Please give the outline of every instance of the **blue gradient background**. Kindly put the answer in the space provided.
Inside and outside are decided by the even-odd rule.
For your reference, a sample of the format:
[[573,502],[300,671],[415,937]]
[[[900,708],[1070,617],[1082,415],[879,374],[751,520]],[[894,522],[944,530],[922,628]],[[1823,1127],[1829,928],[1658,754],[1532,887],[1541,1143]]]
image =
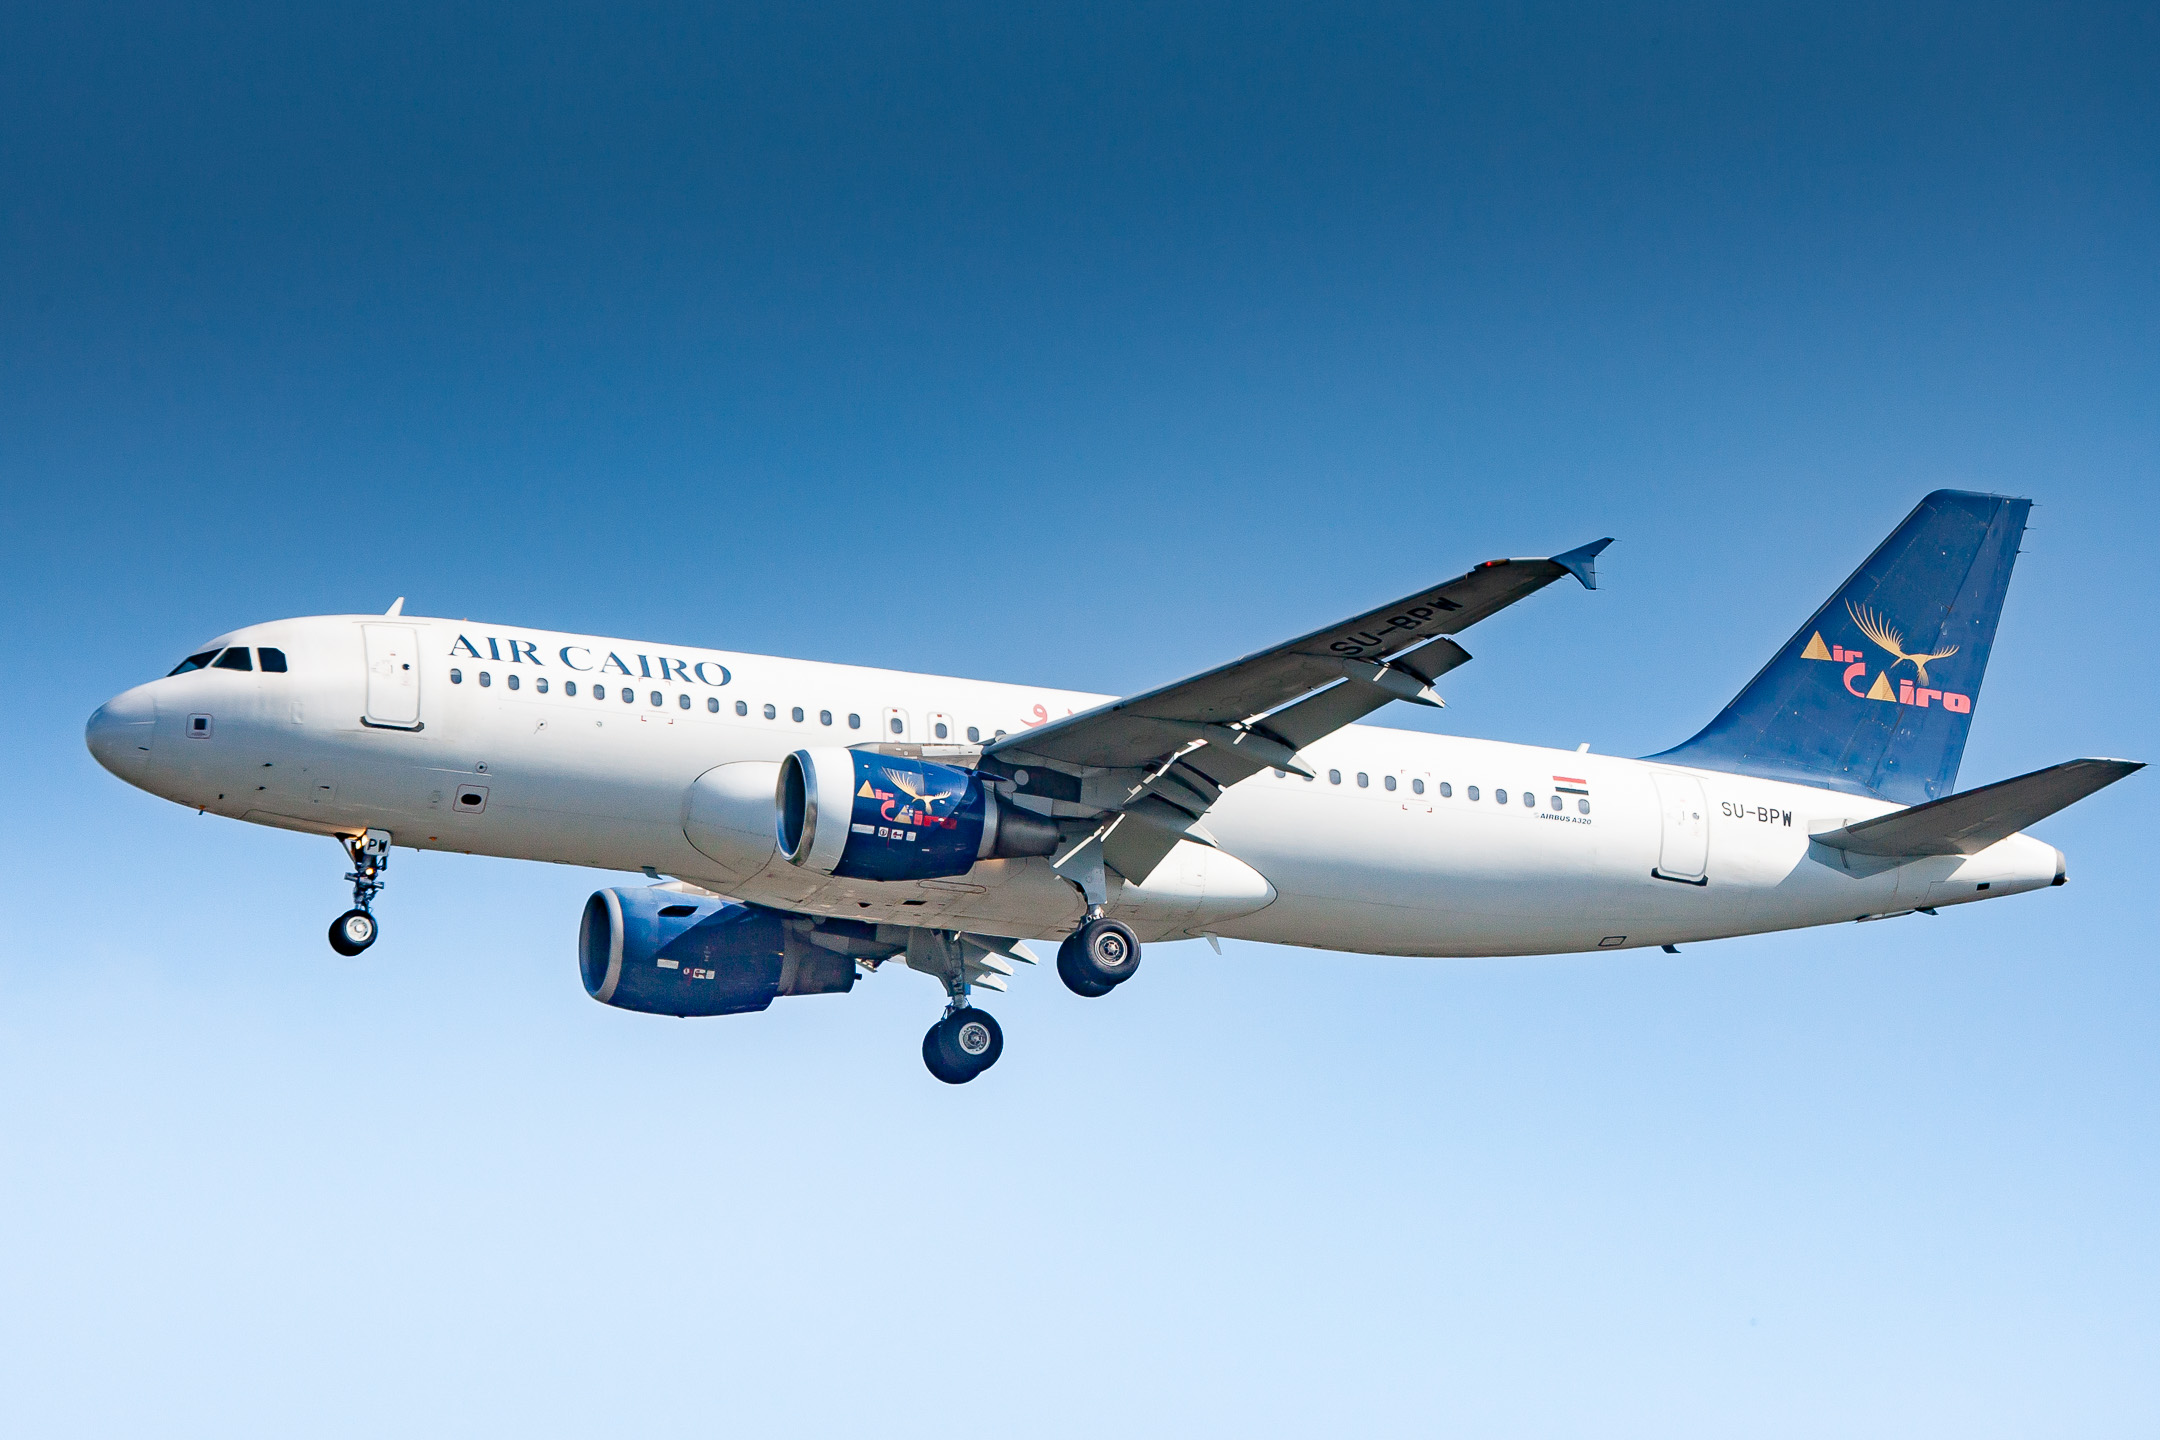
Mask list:
[[575,979],[572,931],[594,873],[401,852],[375,951],[339,962],[321,936],[344,896],[331,844],[184,813],[98,771],[79,740],[89,710],[230,625],[294,613],[412,611],[1124,692],[1209,665],[1487,559],[1616,535],[1596,595],[1558,586],[1476,632],[1445,711],[1391,722],[1639,755],[1690,735],[1928,488],[1992,488],[2038,499],[1966,759],[1967,786],[2085,753],[2156,758],[2153,548],[2160,508],[2160,32],[2149,7],[1438,8],[1098,7],[9,7],[0,13],[0,575],[13,654],[0,877],[0,1388],[14,1435],[1145,1434],[2084,1436],[2160,1428],[2152,780],[2142,774],[2038,828],[2070,855],[2070,887],[1958,913],[1623,956],[1419,963],[1231,945],[1157,947],[1139,984],[1093,1004],[1032,973],[998,1007],[1011,1043],[985,1082],[949,1091],[918,1063],[935,987],[906,973],[741,1020],[673,1023],[595,1007]]

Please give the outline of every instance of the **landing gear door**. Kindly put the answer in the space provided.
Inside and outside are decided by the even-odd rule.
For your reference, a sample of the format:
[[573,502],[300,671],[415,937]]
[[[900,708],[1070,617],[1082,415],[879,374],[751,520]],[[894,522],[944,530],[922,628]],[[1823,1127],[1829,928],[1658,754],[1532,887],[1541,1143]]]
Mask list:
[[413,626],[370,623],[362,625],[367,669],[365,724],[377,728],[420,730],[420,676],[417,631]]
[[1652,772],[1662,812],[1660,858],[1653,874],[1658,878],[1698,885],[1705,885],[1708,838],[1707,807],[1701,782],[1693,777],[1669,772]]

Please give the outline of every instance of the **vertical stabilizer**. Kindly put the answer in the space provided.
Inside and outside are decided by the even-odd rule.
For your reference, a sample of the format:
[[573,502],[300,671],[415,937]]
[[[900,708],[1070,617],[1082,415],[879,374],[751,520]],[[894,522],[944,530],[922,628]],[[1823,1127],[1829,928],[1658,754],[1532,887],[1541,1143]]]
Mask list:
[[1708,726],[1687,742],[1650,759],[1848,790],[1911,805],[1951,793],[2030,504],[2028,500],[1940,490],[1927,497]]

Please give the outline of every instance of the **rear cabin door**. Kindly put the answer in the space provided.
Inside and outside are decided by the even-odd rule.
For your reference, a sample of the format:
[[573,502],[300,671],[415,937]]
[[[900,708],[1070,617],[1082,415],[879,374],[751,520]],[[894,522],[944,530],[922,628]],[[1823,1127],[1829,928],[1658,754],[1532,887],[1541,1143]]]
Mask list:
[[411,625],[363,624],[367,677],[365,723],[378,728],[420,729],[420,677],[417,632]]
[[1660,859],[1653,873],[1659,878],[1700,885],[1705,884],[1708,841],[1707,807],[1701,782],[1692,776],[1666,772],[1652,772],[1662,811]]

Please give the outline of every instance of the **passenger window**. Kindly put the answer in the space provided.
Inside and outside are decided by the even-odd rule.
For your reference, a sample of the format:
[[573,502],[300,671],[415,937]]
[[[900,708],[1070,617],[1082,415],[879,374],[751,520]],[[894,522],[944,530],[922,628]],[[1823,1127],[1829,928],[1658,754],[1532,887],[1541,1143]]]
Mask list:
[[980,734],[979,727],[972,726],[967,728],[966,732],[967,738],[971,743],[978,743],[980,740]]
[[803,708],[798,706],[791,709],[791,718],[794,723],[802,723],[805,718],[805,713]]
[[1366,772],[1358,772],[1356,776],[1356,782],[1359,788],[1369,788],[1369,778]]
[[478,673],[478,682],[483,688],[491,686],[492,681],[490,672],[483,671]]
[[520,688],[520,676],[514,672],[507,676],[507,684],[508,688],[514,691]]
[[1337,769],[1330,769],[1328,772],[1329,783],[1336,785],[1340,785],[1342,780],[1341,772]]
[[692,701],[690,696],[685,693],[678,696],[678,708],[685,710],[689,710],[692,706]]
[[767,704],[763,706],[763,718],[769,720],[773,720],[777,718],[777,711],[775,706],[771,704]]
[[1496,804],[1505,805],[1508,803],[1508,793],[1503,787],[1494,791]]
[[459,668],[453,667],[449,673],[449,677],[452,684],[461,684],[463,679],[462,672]]
[[261,670],[266,673],[286,673],[288,668],[285,654],[281,649],[270,647],[258,647],[258,656]]
[[860,714],[855,713],[848,714],[848,728],[859,730],[861,726]]
[[1561,796],[1553,795],[1550,801],[1550,807],[1554,812],[1564,811],[1564,801]]
[[594,684],[591,692],[597,701],[605,701],[607,697],[607,690],[604,684]]
[[1588,815],[1591,809],[1589,799],[1578,799],[1577,806],[1579,813],[1584,815]]
[[239,671],[253,671],[253,665],[248,649],[244,647],[231,647],[224,651],[214,663],[214,668],[218,668]]
[[1480,791],[1478,786],[1472,785],[1466,788],[1466,798],[1470,801],[1474,802],[1480,800]]
[[1438,793],[1441,798],[1452,798],[1453,793],[1451,784],[1448,782],[1441,782],[1438,787]]
[[1391,792],[1397,790],[1397,780],[1395,776],[1391,775],[1386,775],[1383,780],[1383,785],[1386,790]]
[[652,707],[656,708],[660,708],[664,706],[664,695],[660,692],[656,690],[649,693],[649,702]]
[[904,725],[902,720],[898,717],[893,717],[890,721],[891,732],[897,735],[904,733]]
[[746,717],[748,714],[748,706],[746,702],[738,700],[734,705],[734,712],[740,717]]
[[949,738],[949,729],[946,723],[942,722],[938,722],[934,728],[935,737],[939,739],[944,739]]
[[819,713],[819,723],[823,726],[830,727],[833,723],[833,715],[831,711],[822,709]]
[[1281,769],[1277,769],[1272,772],[1277,779],[1285,779],[1288,775],[1288,771]]
[[577,696],[578,692],[578,686],[576,681],[567,681],[564,688],[566,696],[573,698]]
[[1536,804],[1536,798],[1534,794],[1530,792],[1523,792],[1522,797],[1522,803],[1527,808],[1535,808]]
[[550,687],[550,681],[545,677],[537,677],[535,683],[536,691],[541,694],[549,693]]
[[1414,778],[1411,783],[1413,793],[1420,795],[1425,794],[1425,782],[1421,779]]
[[207,667],[219,652],[212,650],[198,653],[187,657],[169,673],[168,678]]
[[634,691],[631,687],[626,686],[621,688],[620,693],[620,697],[623,703],[634,703],[635,698]]
[[717,697],[708,697],[706,707],[709,713],[718,714],[721,708],[720,703]]

